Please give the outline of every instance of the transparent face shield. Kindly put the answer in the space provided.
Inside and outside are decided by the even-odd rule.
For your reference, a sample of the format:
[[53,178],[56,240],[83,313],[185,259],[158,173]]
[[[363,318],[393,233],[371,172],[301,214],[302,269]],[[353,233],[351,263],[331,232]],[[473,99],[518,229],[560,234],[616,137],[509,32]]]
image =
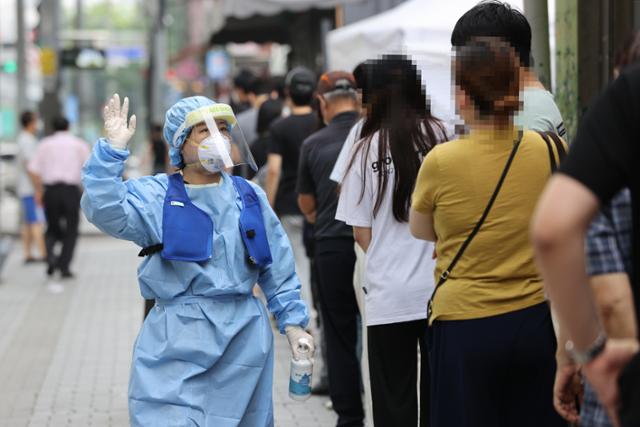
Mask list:
[[[194,111],[188,114],[184,122],[174,136],[174,144],[186,129],[192,128],[192,132],[203,132],[207,135],[203,140],[195,134],[189,137],[189,142],[197,146],[199,162],[203,168],[210,172],[228,171],[235,166],[247,165],[257,172],[257,166],[242,132],[237,123],[236,118],[230,106],[223,104],[215,104]],[[219,126],[227,126],[227,130],[220,131]],[[206,131],[203,130],[201,124],[206,125]]]

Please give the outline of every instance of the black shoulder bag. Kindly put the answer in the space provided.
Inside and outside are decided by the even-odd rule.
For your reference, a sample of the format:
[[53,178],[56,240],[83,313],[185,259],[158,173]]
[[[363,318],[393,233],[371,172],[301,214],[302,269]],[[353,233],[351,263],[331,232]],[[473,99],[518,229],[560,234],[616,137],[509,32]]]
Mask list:
[[496,199],[505,179],[522,140],[522,131],[518,134],[518,139],[514,143],[513,148],[508,159],[493,193],[482,215],[471,232],[463,243],[447,268],[441,274],[438,282],[435,287],[427,306],[427,322],[431,318],[432,310],[433,300],[438,289],[446,282],[455,266],[458,262],[473,239],[476,236],[487,217]]

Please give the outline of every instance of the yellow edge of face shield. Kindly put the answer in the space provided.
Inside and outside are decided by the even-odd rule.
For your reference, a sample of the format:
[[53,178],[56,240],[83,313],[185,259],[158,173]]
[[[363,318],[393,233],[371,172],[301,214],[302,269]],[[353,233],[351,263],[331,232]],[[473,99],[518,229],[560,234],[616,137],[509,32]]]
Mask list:
[[220,119],[226,121],[231,126],[236,126],[237,120],[230,105],[220,103],[197,109],[187,114],[184,123],[184,127],[188,128],[202,122],[205,115],[211,115],[215,119]]

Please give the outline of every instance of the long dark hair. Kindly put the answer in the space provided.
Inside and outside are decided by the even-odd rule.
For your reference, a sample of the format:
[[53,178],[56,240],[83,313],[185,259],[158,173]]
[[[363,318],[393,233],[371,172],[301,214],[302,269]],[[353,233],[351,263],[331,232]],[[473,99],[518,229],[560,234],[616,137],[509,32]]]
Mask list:
[[[379,182],[373,213],[376,217],[382,203],[389,181],[389,174],[395,170],[393,177],[393,215],[398,222],[407,222],[411,198],[418,172],[423,158],[437,143],[446,139],[446,132],[441,122],[431,114],[426,94],[421,82],[420,72],[412,61],[403,55],[386,55],[379,59],[369,62],[365,68],[367,82],[366,89],[367,109],[360,137],[349,166],[351,168],[359,151],[363,149],[362,164],[362,175],[366,185],[366,167],[372,167],[377,174]],[[378,163],[369,165],[367,161],[373,137],[378,134]],[[360,201],[364,196],[364,185],[360,197]]]

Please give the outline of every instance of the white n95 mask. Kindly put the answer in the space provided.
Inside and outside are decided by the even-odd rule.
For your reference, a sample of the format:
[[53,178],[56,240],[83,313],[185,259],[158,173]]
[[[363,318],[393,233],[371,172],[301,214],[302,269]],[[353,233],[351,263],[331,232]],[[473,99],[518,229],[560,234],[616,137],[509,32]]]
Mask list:
[[216,134],[208,137],[198,145],[198,157],[203,168],[210,172],[214,173],[219,172],[234,165],[230,156],[231,148],[231,144],[229,139],[216,132]]

